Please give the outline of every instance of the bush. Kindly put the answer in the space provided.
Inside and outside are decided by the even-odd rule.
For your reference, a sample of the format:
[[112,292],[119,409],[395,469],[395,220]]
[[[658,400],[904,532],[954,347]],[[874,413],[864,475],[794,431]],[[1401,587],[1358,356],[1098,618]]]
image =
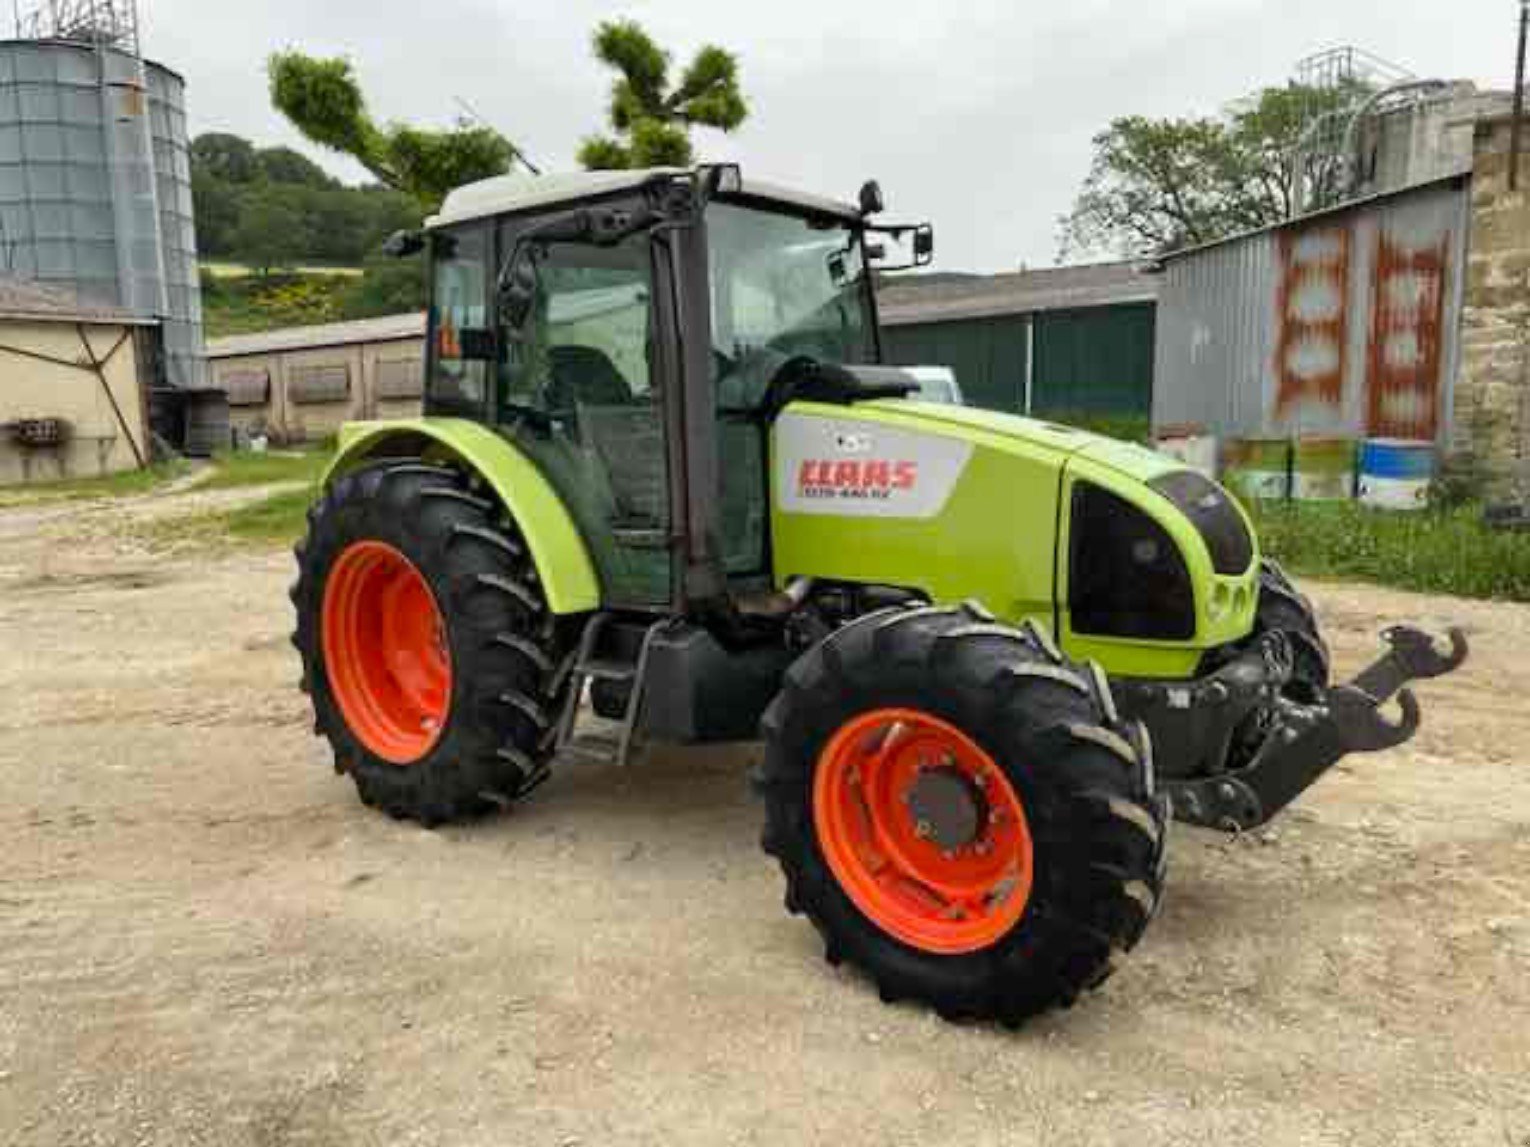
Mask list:
[[1471,502],[1449,510],[1406,512],[1380,510],[1353,503],[1290,503],[1261,503],[1252,507],[1263,551],[1299,574],[1360,580],[1401,588],[1471,597],[1530,601],[1530,534],[1490,529],[1483,523],[1480,505]]

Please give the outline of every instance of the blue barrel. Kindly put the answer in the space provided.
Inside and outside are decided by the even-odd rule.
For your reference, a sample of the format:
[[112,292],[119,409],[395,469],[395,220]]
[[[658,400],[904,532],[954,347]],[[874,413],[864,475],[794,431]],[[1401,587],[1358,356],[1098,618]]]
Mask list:
[[1359,489],[1360,500],[1365,504],[1392,509],[1422,509],[1426,504],[1428,488],[1435,471],[1435,446],[1433,441],[1377,438],[1365,440],[1361,446]]

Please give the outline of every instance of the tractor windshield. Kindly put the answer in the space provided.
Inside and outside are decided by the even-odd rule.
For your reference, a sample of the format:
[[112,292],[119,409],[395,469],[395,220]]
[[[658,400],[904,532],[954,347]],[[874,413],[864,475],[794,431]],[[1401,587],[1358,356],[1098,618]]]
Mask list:
[[824,362],[847,364],[866,362],[873,357],[872,326],[861,239],[855,230],[841,219],[826,220],[714,201],[707,214],[712,300],[712,329],[721,406],[725,409],[751,408],[760,402],[775,366],[792,356],[807,355]]

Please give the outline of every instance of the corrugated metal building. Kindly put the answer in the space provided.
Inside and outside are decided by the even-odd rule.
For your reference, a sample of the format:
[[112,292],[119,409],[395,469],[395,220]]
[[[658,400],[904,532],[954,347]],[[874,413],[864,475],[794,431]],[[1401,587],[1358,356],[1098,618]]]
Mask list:
[[1163,259],[1152,418],[1155,429],[1192,426],[1222,437],[1329,435],[1445,439],[1459,351],[1459,323],[1468,237],[1469,189],[1465,178],[1452,178],[1356,202],[1257,232],[1173,254]]
[[227,391],[231,422],[237,434],[265,433],[280,443],[320,439],[351,419],[416,417],[420,412],[423,383],[424,315],[415,313],[216,339],[207,345],[215,385]]
[[889,281],[880,292],[885,357],[903,365],[946,365],[953,369],[969,404],[1003,411],[1041,414],[1148,415],[1153,387],[1157,278],[1128,263],[1111,263],[982,276],[917,276]]
[[81,304],[67,288],[0,278],[0,484],[86,477],[142,466],[149,456],[148,401],[159,332],[156,324],[117,309]]

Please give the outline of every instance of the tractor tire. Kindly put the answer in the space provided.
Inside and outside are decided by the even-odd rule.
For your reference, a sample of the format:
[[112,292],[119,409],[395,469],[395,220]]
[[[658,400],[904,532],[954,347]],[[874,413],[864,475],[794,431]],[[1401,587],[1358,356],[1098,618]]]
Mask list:
[[767,803],[763,848],[778,860],[786,879],[786,907],[807,916],[823,937],[830,964],[846,961],[869,974],[884,1001],[910,999],[930,1005],[945,1019],[995,1019],[1011,1027],[1044,1010],[1067,1005],[1108,978],[1116,957],[1134,947],[1158,909],[1164,886],[1168,808],[1156,789],[1146,729],[1118,717],[1102,672],[1065,661],[1043,631],[1001,625],[973,604],[959,608],[897,607],[864,616],[834,633],[795,662],[762,722],[766,758],[755,779]]
[[1296,588],[1278,564],[1267,559],[1261,564],[1259,597],[1256,609],[1255,635],[1276,631],[1283,631],[1292,644],[1293,672],[1285,691],[1291,699],[1307,705],[1320,701],[1330,683],[1330,651],[1320,634],[1314,610],[1309,599]]
[[545,779],[571,675],[573,641],[566,625],[550,613],[522,538],[501,506],[471,488],[466,476],[451,468],[394,458],[340,477],[311,509],[307,537],[295,547],[299,575],[290,593],[298,616],[293,641],[303,660],[302,688],[312,697],[316,733],[330,741],[337,772],[351,775],[363,803],[428,826],[463,820],[523,796]]

